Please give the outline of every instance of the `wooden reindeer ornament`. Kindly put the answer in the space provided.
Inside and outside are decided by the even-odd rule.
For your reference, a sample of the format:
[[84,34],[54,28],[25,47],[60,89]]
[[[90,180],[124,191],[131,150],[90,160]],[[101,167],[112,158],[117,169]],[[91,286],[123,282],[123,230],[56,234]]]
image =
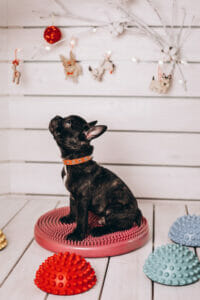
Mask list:
[[74,81],[72,82],[78,82],[78,76],[82,74],[82,68],[76,59],[74,54],[71,49],[70,54],[70,58],[67,58],[62,55],[60,55],[60,58],[62,63],[64,67],[65,77],[66,79],[70,78]]
[[102,81],[105,73],[107,71],[111,74],[113,73],[115,69],[115,65],[114,64],[110,58],[110,55],[106,55],[106,56],[98,68],[94,68],[94,69],[90,66],[89,65],[89,70],[91,73],[94,79],[98,81]]
[[18,85],[20,81],[21,73],[21,71],[20,73],[18,69],[17,71],[17,66],[19,66],[19,60],[17,58],[17,53],[18,49],[15,49],[15,58],[12,62],[13,75],[12,78],[13,83],[16,83]]
[[160,94],[164,94],[167,93],[171,85],[172,77],[172,75],[171,74],[167,75],[166,74],[162,72],[160,68],[158,68],[158,77],[157,81],[153,75],[152,80],[150,84],[150,90],[151,90]]

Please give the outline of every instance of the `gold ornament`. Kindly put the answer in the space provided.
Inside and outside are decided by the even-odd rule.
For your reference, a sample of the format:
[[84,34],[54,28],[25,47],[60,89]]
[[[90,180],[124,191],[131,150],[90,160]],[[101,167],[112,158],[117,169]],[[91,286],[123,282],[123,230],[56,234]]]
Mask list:
[[0,231],[0,250],[1,250],[7,246],[7,241],[5,236],[1,230]]

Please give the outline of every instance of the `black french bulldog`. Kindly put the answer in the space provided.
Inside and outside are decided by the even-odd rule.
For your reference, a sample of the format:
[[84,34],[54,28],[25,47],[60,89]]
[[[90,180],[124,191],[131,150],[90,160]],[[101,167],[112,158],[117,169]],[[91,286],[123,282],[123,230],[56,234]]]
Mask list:
[[[74,241],[80,241],[84,239],[86,235],[88,227],[88,211],[92,212],[100,217],[100,222],[101,226],[93,228],[90,233],[94,236],[99,236],[117,231],[130,229],[135,222],[139,227],[142,219],[142,214],[138,207],[137,202],[131,191],[122,180],[109,170],[99,165],[93,159],[80,164],[63,166],[62,175],[63,179],[66,175],[68,177],[64,184],[70,193],[70,214],[59,219],[63,223],[69,223],[76,222],[77,226],[75,230],[65,238]],[[94,147],[90,144],[91,140],[98,137],[106,131],[107,127],[103,125],[96,125],[97,121],[87,123],[82,117],[72,115],[64,118],[57,116],[50,121],[49,128],[61,151],[62,159],[69,160],[80,158],[91,155]]]

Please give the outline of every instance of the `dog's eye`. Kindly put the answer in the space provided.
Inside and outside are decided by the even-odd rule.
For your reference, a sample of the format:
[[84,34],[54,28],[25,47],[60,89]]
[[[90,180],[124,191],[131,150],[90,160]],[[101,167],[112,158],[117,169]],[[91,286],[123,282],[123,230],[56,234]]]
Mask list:
[[66,128],[70,128],[71,126],[71,120],[67,120],[63,122],[65,123],[62,125]]

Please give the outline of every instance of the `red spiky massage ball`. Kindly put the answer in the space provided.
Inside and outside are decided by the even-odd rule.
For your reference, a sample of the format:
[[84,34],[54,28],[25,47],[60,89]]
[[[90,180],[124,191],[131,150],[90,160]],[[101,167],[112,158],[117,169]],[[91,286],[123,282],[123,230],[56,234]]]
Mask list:
[[57,42],[61,39],[61,32],[59,28],[55,26],[50,26],[46,28],[44,32],[44,38],[48,43],[53,44]]
[[64,253],[59,253],[49,257],[42,263],[36,273],[34,281],[38,288],[48,293],[59,295],[72,295],[81,293],[86,291],[92,288],[96,283],[97,279],[94,271],[89,262],[88,262],[82,257],[73,253],[66,252]]

